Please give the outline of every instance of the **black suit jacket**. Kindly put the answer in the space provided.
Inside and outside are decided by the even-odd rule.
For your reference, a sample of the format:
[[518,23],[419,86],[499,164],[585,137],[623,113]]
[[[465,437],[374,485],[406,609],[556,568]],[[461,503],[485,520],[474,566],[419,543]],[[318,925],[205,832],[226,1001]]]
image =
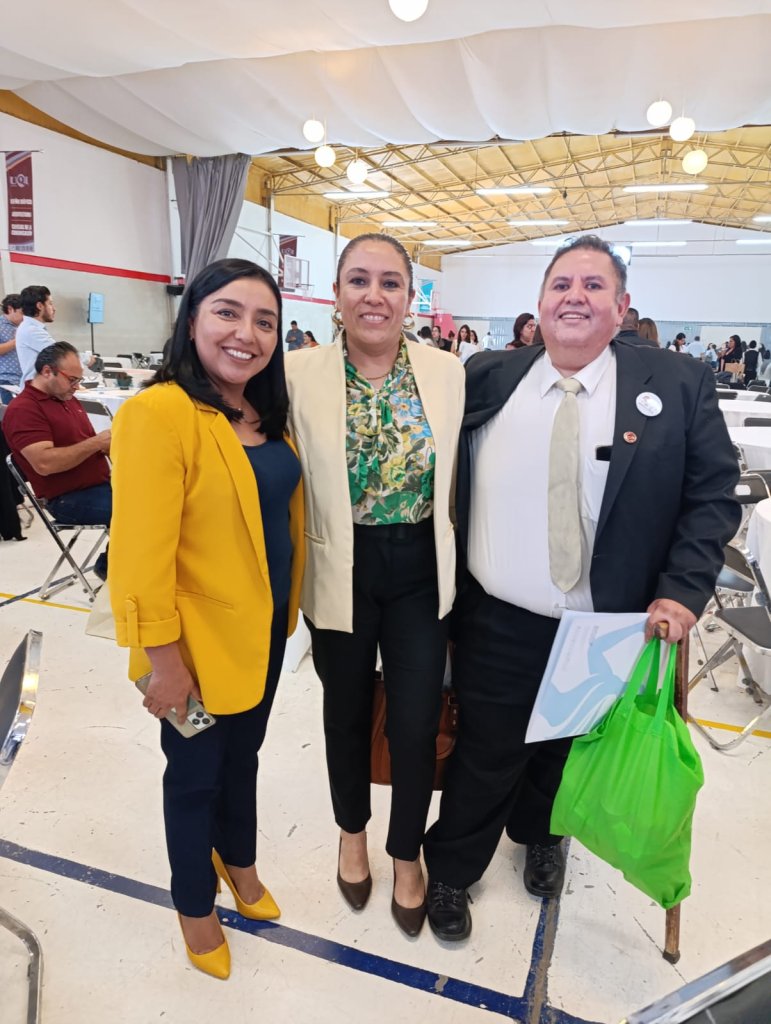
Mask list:
[[[607,480],[596,533],[590,577],[594,610],[607,612],[644,611],[655,598],[677,600],[699,617],[711,595],[723,561],[723,548],[734,535],[740,520],[740,508],[732,494],[739,475],[737,460],[718,404],[712,371],[694,359],[674,359],[666,351],[613,340],[617,371],[616,416]],[[540,347],[480,354],[467,365],[466,409],[461,433],[457,477],[456,510],[461,567],[465,565],[470,503],[470,434],[500,411],[522,378],[545,350]],[[636,408],[636,397],[643,392],[653,392],[662,400],[662,412],[653,418],[645,415]],[[527,437],[511,438],[511,444],[527,444]],[[528,523],[516,523],[511,528],[528,530]],[[546,509],[536,509],[533,514],[546,515]],[[624,441],[625,434],[637,440]]]
[[644,338],[632,329],[619,331],[616,337],[616,340],[622,340],[628,343],[636,344],[655,348],[659,348],[658,343],[649,339]]

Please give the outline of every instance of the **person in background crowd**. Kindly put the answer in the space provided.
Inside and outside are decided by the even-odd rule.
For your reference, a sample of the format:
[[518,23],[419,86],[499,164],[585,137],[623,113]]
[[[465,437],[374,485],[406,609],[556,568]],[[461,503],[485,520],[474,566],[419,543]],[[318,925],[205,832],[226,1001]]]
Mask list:
[[[625,314],[619,331],[617,335],[618,340],[624,341],[633,344],[653,346],[658,347],[658,340],[652,341],[642,335],[639,329],[640,323],[638,310],[630,306]],[[648,320],[649,325],[652,323],[655,331],[655,325],[652,320]]]
[[287,331],[285,340],[287,345],[287,350],[292,351],[297,350],[302,348],[304,344],[304,336],[302,331],[298,328],[297,321],[292,320],[290,324],[290,329]]
[[673,342],[669,345],[667,347],[670,351],[679,353],[684,352],[686,341],[686,337],[684,333],[680,332],[676,336]]
[[[111,525],[112,496],[109,461],[111,430],[96,432],[75,394],[82,380],[82,367],[77,350],[67,342],[56,342],[41,350],[36,357],[34,377],[8,406],[3,421],[3,431],[12,454],[37,496],[46,500],[48,509],[56,521],[67,524]],[[95,564],[94,572],[103,581],[107,573],[107,555],[102,551]]]
[[20,293],[22,303],[23,319],[16,332],[16,351],[21,369],[21,383],[31,380],[35,375],[35,362],[38,354],[55,341],[44,325],[54,322],[56,311],[49,289],[44,286],[26,286]]
[[512,347],[517,348],[526,347],[532,345],[534,335],[536,328],[536,321],[534,315],[530,313],[521,313],[514,322]]
[[726,369],[726,365],[741,363],[742,359],[741,338],[737,335],[731,335],[726,343],[718,352],[719,362],[719,371],[722,373],[731,372]]
[[447,341],[449,342],[449,346],[448,350],[453,354],[457,355],[458,347],[455,331],[451,330],[448,332]]
[[750,341],[747,349],[744,354],[743,358],[744,368],[743,381],[746,386],[758,377],[758,366],[760,355],[757,346],[756,340]]
[[693,358],[701,360],[703,359],[705,351],[705,347],[701,341],[700,336],[696,335],[692,342],[686,344],[685,348],[685,352]]
[[[160,742],[167,764],[163,778],[164,814],[172,893],[189,960],[199,970],[224,980],[230,974],[230,953],[214,908],[218,875],[230,889],[240,915],[256,920],[276,919],[281,912],[256,871],[258,757],[280,675],[286,639],[295,628],[304,562],[304,502],[298,457],[285,432],[287,414],[280,290],[269,272],[245,259],[222,259],[207,266],[187,285],[161,366],[142,393],[124,404],[115,417],[113,450],[115,499],[109,584],[118,645],[131,648],[129,675],[134,680],[152,672],[143,707],[160,721]],[[202,702],[217,724],[185,739],[170,723],[185,721],[190,695]]]
[[462,364],[466,363],[470,357],[480,351],[478,340],[475,332],[472,332],[468,326],[464,324],[460,329],[458,336],[459,340],[458,355]]
[[464,372],[459,362],[403,338],[403,328],[414,294],[412,262],[400,241],[383,234],[363,234],[348,243],[341,256],[334,285],[336,341],[312,356],[302,353],[287,358],[291,427],[303,460],[310,544],[301,603],[311,634],[314,666],[323,686],[327,765],[335,820],[340,829],[337,884],[345,900],[355,911],[367,904],[372,886],[365,829],[370,818],[370,755],[373,692],[377,652],[381,651],[387,704],[386,725],[392,770],[391,809],[386,848],[393,861],[392,915],[400,928],[410,936],[418,934],[425,920],[425,888],[419,859],[432,790],[437,732],[455,576],[455,545],[450,510],[457,444],[463,406]]
[[470,340],[474,345],[479,346],[479,341],[477,332],[473,328],[470,331]]
[[450,340],[446,339],[441,336],[441,329],[438,325],[434,325],[431,329],[432,340],[433,340],[435,346],[443,351],[447,352],[451,351],[452,344]]
[[707,347],[704,357],[704,362],[708,364],[712,370],[717,370],[719,361],[718,358],[717,347],[714,343],[710,343]]
[[431,328],[427,326],[422,326],[418,332],[418,341],[423,344],[429,345],[431,347],[437,347],[437,346],[432,337],[432,332]]
[[657,326],[654,320],[648,317],[644,317],[639,320],[638,333],[641,338],[649,342],[653,343],[656,347],[660,347],[659,335]]
[[314,335],[312,331],[308,330],[304,332],[304,339],[303,348],[312,348],[319,347],[319,344],[316,340]]
[[21,379],[21,369],[16,350],[16,332],[23,319],[22,300],[19,294],[9,294],[2,300],[0,320],[0,404],[7,404],[14,397],[14,393],[6,389],[3,385],[19,386]]
[[661,622],[669,623],[668,642],[685,638],[711,596],[723,561],[723,548],[738,527],[741,512],[732,492],[740,471],[707,367],[689,359],[673,361],[654,348],[612,341],[629,303],[625,264],[603,239],[581,235],[557,251],[545,273],[538,308],[546,347],[476,356],[467,367],[466,412],[459,448],[456,508],[460,558],[466,561],[453,616],[455,646],[453,676],[460,709],[459,735],[442,796],[439,818],[426,835],[424,849],[428,871],[428,917],[434,933],[443,940],[463,940],[472,930],[466,890],[486,871],[505,826],[510,838],[527,846],[523,882],[531,894],[551,898],[561,891],[565,867],[561,836],[550,834],[551,809],[571,740],[525,744],[526,729],[563,610],[647,613],[647,636]]
[[495,347],[494,337],[489,328],[483,338],[482,343],[484,350],[493,350]]

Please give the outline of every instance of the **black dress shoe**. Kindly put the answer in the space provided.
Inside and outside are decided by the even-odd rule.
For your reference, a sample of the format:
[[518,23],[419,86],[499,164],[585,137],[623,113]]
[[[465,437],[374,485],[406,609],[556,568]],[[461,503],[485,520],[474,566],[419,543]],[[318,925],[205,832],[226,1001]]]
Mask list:
[[431,929],[438,938],[447,941],[460,941],[466,939],[471,933],[472,922],[468,906],[468,895],[465,889],[452,887],[440,882],[429,879],[427,891],[427,914]]
[[346,901],[352,909],[358,911],[364,908],[368,901],[372,890],[372,880],[370,872],[364,880],[357,882],[349,882],[342,878],[339,868],[339,860],[340,848],[339,846],[337,880],[337,884],[342,894]]
[[523,879],[526,890],[536,896],[549,898],[558,896],[562,890],[565,872],[565,857],[562,842],[554,845],[546,846],[535,844],[527,845],[526,862]]

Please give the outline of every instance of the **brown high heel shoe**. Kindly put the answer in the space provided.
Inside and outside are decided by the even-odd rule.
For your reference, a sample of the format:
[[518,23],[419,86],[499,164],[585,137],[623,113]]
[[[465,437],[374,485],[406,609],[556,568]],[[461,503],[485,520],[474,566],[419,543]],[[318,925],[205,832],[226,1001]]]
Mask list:
[[[422,902],[419,906],[412,908],[404,907],[397,902],[395,896],[392,896],[391,908],[392,916],[401,930],[409,937],[416,937],[420,932],[426,917],[427,909],[427,904],[424,887],[424,897]],[[394,864],[394,891],[396,882],[396,873]]]
[[338,856],[337,884],[342,894],[346,901],[352,909],[358,911],[363,909],[366,905],[369,899],[372,888],[372,880],[370,872],[366,878],[359,882],[349,882],[342,878],[339,867],[342,838],[340,838]]

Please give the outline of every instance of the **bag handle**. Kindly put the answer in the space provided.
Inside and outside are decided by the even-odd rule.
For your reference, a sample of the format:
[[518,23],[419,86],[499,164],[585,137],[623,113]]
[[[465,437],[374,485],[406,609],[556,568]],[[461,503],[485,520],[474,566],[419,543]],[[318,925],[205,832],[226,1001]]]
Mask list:
[[657,721],[662,721],[674,700],[674,684],[676,664],[676,644],[670,644],[661,687],[659,691],[658,684],[660,669],[660,654],[661,642],[657,636],[645,644],[631,673],[630,678],[621,700],[621,706],[629,708],[644,684],[644,697],[653,702],[658,697],[655,717]]

